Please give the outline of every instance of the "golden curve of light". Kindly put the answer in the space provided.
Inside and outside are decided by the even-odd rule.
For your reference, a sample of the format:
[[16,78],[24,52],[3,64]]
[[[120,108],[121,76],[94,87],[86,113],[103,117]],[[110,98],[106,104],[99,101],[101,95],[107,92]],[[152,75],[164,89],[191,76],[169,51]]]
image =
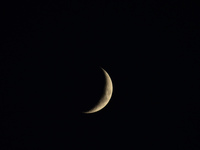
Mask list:
[[98,102],[93,108],[88,111],[82,113],[86,113],[87,114],[96,112],[102,109],[107,105],[111,98],[113,91],[113,86],[112,81],[108,73],[102,68],[101,69],[103,70],[105,77],[106,82],[105,84],[104,91],[102,96]]

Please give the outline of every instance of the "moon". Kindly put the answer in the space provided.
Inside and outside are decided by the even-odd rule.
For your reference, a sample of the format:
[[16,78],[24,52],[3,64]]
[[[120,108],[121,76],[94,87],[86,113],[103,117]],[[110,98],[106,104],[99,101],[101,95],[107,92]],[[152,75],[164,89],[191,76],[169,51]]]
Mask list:
[[98,111],[102,109],[107,105],[111,98],[113,91],[113,86],[112,81],[108,73],[102,68],[101,68],[104,73],[105,78],[105,82],[104,91],[101,97],[94,107],[89,110],[90,111],[82,112],[88,114],[97,112]]

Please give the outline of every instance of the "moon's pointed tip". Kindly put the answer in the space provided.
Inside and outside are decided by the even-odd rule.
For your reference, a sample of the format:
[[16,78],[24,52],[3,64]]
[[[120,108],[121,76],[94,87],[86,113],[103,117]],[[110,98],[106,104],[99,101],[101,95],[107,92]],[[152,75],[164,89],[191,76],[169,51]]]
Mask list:
[[83,112],[81,113],[88,114],[92,114],[97,112],[101,110],[102,109],[98,110],[95,110],[97,111],[91,110]]
[[94,112],[81,112],[84,114],[92,114]]
[[103,70],[104,70],[100,65],[99,67]]
[[108,74],[106,70],[101,67],[100,67],[105,74]]

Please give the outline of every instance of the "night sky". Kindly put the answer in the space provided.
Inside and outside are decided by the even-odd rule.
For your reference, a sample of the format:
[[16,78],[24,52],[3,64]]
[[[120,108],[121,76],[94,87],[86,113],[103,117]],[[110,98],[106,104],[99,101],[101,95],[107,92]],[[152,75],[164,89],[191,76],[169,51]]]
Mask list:
[[[8,2],[2,5],[2,17],[1,21],[3,34],[2,34],[0,57],[0,137],[0,150],[14,150],[19,149],[23,150],[54,149],[132,149],[141,150],[145,149],[196,150],[200,148],[200,113],[199,109],[200,89],[200,71],[199,16],[198,5],[188,1],[151,1],[137,0],[133,1],[125,0],[107,1],[103,0],[98,1],[68,0],[57,2]],[[90,102],[97,99],[102,93],[103,81],[100,67],[104,68],[110,76],[113,82],[113,95],[107,106],[99,112],[92,114],[84,114],[80,112],[89,106]]]

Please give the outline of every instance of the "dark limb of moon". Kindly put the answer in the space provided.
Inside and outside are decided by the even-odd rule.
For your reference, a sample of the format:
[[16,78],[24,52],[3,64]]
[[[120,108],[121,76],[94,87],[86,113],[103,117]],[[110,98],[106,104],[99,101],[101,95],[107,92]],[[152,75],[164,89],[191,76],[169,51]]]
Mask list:
[[104,91],[101,97],[94,107],[93,106],[90,110],[83,112],[86,113],[93,113],[98,111],[102,109],[107,105],[111,98],[113,90],[112,80],[111,79],[107,72],[102,68],[101,69],[103,70],[105,78],[105,82]]

